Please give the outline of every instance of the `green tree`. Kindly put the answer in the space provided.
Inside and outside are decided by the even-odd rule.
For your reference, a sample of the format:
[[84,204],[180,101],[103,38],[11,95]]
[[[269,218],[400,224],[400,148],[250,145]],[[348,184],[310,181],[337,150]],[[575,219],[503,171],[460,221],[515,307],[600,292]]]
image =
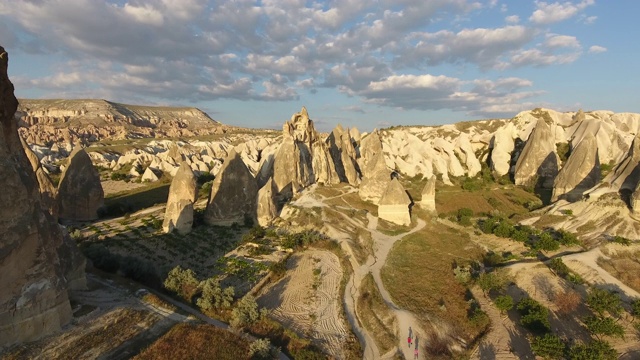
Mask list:
[[569,350],[569,360],[617,360],[619,355],[615,349],[613,349],[609,343],[605,341],[595,340],[588,344],[580,344],[573,347]]
[[521,316],[520,322],[527,329],[535,333],[547,333],[550,329],[550,322],[548,316],[548,309],[532,298],[524,298],[518,302],[517,309]]
[[624,328],[613,319],[609,317],[599,316],[588,316],[584,321],[586,327],[589,332],[594,335],[600,340],[600,336],[610,336],[624,338]]
[[179,264],[169,272],[163,284],[166,289],[175,293],[190,303],[193,296],[196,292],[198,288],[199,282],[194,271],[190,269],[183,269]]
[[558,276],[564,278],[570,273],[570,271],[566,264],[564,264],[563,260],[560,258],[553,258],[553,259],[549,261],[548,265],[551,270]]
[[210,278],[200,283],[200,287],[202,288],[202,295],[196,302],[199,307],[204,310],[210,310],[230,307],[234,297],[234,287],[228,287],[223,290],[220,286],[219,280],[215,278]]
[[538,242],[536,243],[536,247],[544,251],[554,251],[559,249],[559,242],[555,240],[551,234],[547,232],[543,232],[540,236]]
[[610,291],[604,289],[596,288],[592,288],[587,297],[587,304],[592,310],[596,312],[602,316],[606,312],[607,312],[614,316],[618,316],[622,308],[620,299],[618,295]]
[[231,326],[235,328],[241,328],[245,326],[249,325],[255,322],[260,318],[260,314],[258,310],[258,306],[256,301],[254,297],[250,295],[245,295],[236,305],[232,312]]
[[542,336],[537,336],[532,339],[531,343],[531,347],[535,355],[539,356],[545,359],[563,359],[566,347],[565,343],[556,335],[550,334],[546,334]]
[[503,314],[508,311],[512,309],[514,305],[514,301],[512,297],[508,295],[501,295],[503,296],[498,296],[494,301],[496,305],[496,307],[500,310],[501,314]]
[[495,228],[494,226],[493,232],[495,235],[503,238],[507,238],[511,237],[512,233],[513,233],[514,229],[513,225],[506,220],[503,219]]

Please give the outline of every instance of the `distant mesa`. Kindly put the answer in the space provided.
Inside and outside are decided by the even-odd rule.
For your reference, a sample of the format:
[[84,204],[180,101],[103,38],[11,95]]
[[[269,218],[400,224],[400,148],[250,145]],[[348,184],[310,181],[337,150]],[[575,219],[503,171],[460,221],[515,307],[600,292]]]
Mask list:
[[43,100],[29,99],[21,99],[15,117],[18,122],[20,135],[30,144],[50,145],[57,142],[74,143],[80,140],[92,142],[108,139],[132,139],[146,137],[186,137],[224,133],[229,128],[212,119],[204,112],[196,108],[129,105],[95,99],[64,100],[60,99]]

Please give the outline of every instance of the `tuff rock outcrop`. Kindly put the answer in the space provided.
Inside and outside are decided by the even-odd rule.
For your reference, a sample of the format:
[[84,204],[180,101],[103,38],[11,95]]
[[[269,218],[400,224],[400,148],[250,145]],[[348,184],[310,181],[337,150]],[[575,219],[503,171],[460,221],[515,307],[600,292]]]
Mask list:
[[527,141],[516,163],[514,174],[514,180],[516,185],[538,185],[547,188],[552,188],[554,179],[557,176],[559,160],[555,148],[555,142],[549,126],[544,119],[538,119],[536,124]]
[[632,210],[632,214],[637,218],[640,214],[640,182],[639,182],[635,189],[630,198],[630,206]]
[[273,179],[278,193],[285,197],[289,197],[296,193],[301,189],[312,184],[315,180],[313,170],[312,146],[318,141],[318,135],[314,128],[313,123],[309,118],[306,108],[303,107],[300,113],[294,114],[291,119],[283,124],[283,140],[273,160]]
[[579,200],[582,196],[583,192],[597,185],[600,179],[600,166],[598,156],[598,150],[595,137],[591,135],[582,139],[572,152],[556,178],[554,182],[553,191],[551,201],[556,201],[561,198],[571,201]]
[[392,222],[399,225],[410,225],[411,221],[409,206],[412,204],[411,200],[403,187],[395,177],[389,183],[378,204],[378,214],[379,218]]
[[56,195],[57,191],[51,180],[43,168],[38,157],[31,149],[25,141],[21,138],[21,143],[38,181],[40,194],[41,194],[41,204],[46,211],[48,211],[56,220],[58,217],[58,203],[56,199]]
[[360,198],[366,201],[371,201],[377,204],[386,189],[391,178],[391,173],[386,164],[383,152],[381,140],[377,129],[361,140],[360,150],[359,167],[362,173],[362,180],[359,186],[358,191]]
[[423,209],[430,212],[436,212],[435,199],[436,175],[432,175],[427,181],[421,193],[421,199],[417,204]]
[[277,210],[277,206],[275,202],[274,197],[276,193],[276,189],[274,185],[273,180],[270,178],[264,186],[258,190],[256,215],[259,226],[267,226],[278,216]]
[[168,199],[163,222],[163,232],[169,233],[175,230],[181,234],[185,234],[191,231],[193,223],[194,204],[197,194],[197,185],[195,176],[191,168],[187,163],[183,161],[171,183],[169,191]]
[[58,193],[59,217],[64,220],[85,221],[94,220],[98,218],[98,209],[102,207],[104,203],[104,192],[100,181],[100,177],[98,172],[93,165],[91,159],[82,147],[77,145],[69,157],[67,166],[61,177],[57,193]]
[[14,89],[7,76],[8,56],[4,49],[0,47],[0,130],[0,167],[2,191],[0,193],[0,290],[0,347],[11,345],[19,342],[35,340],[60,329],[71,320],[72,314],[67,292],[68,286],[63,273],[57,251],[63,240],[61,230],[51,215],[43,209],[38,181],[20,141],[14,116],[18,103],[13,93]]
[[359,181],[359,173],[356,162],[356,152],[354,147],[348,130],[343,129],[341,125],[337,125],[327,139],[327,143],[329,146],[329,150],[340,182],[346,182],[352,185],[358,185]]
[[222,167],[213,182],[210,196],[204,216],[205,222],[212,225],[230,225],[234,223],[242,224],[247,219],[256,220],[256,202],[258,191],[257,181],[242,160],[240,156],[235,150],[231,150]]
[[626,190],[629,191],[635,191],[636,186],[640,181],[640,132],[634,139],[625,157],[604,180],[604,182],[610,184],[609,188],[614,191]]
[[144,182],[155,182],[159,180],[158,176],[155,173],[152,169],[151,167],[147,167],[144,172],[141,178],[141,181]]

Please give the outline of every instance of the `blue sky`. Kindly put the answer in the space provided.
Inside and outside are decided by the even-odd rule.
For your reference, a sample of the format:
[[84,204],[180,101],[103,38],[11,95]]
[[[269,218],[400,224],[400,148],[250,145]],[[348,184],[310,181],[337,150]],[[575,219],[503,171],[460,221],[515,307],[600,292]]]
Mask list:
[[640,112],[637,88],[640,77],[637,15],[640,10],[640,2],[592,0],[548,1],[500,0],[343,0],[329,1],[273,0],[252,1],[146,0],[114,1],[90,0],[0,0],[0,43],[10,54],[9,74],[20,98],[99,98],[131,104],[196,106],[223,123],[248,127],[277,128],[304,104],[320,129],[326,131],[339,123],[366,131],[391,125],[439,124],[476,119],[514,116],[517,112],[542,106],[564,111],[605,109],[617,112]]

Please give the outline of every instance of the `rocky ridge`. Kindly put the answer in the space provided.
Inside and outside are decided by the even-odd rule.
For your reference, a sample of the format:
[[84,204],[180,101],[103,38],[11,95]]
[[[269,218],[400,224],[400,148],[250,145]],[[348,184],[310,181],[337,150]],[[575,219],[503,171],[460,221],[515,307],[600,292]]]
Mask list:
[[223,133],[229,128],[212,119],[205,113],[197,108],[126,105],[99,99],[57,100],[20,99],[20,103],[15,116],[18,122],[20,135],[30,144],[49,145],[56,143],[74,143],[80,140],[90,142],[106,139],[132,139],[146,137],[189,137]]

